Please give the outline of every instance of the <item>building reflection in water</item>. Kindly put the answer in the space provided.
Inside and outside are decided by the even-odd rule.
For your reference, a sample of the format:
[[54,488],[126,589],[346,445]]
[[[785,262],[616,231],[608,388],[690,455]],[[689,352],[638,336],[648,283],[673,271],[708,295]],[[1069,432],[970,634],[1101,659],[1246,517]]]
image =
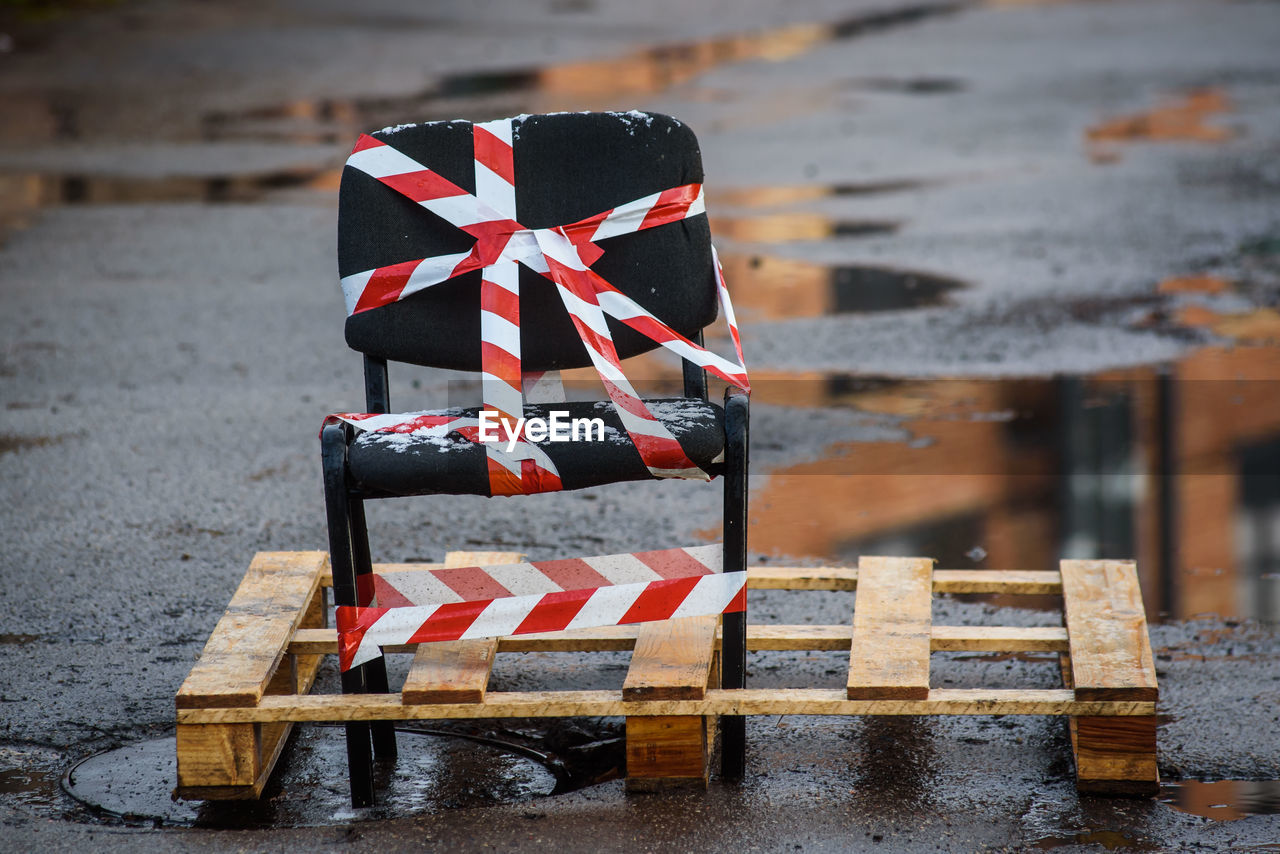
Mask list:
[[[297,142],[349,143],[356,133],[408,121],[451,119],[487,120],[499,115],[562,110],[607,109],[645,97],[663,94],[725,64],[747,62],[783,62],[830,43],[958,11],[962,5],[941,3],[897,9],[859,12],[832,22],[795,24],[644,48],[598,59],[458,74],[434,75],[424,68],[425,87],[407,94],[309,98],[242,109],[199,114],[176,110],[165,127],[166,139],[282,138]],[[141,118],[130,98],[92,97],[66,92],[0,93],[0,112],[11,120],[0,124],[0,141],[14,144],[90,138],[119,131],[130,132]],[[735,111],[758,121],[776,120],[822,107],[823,99],[805,99],[803,92],[789,92],[769,105],[753,102],[752,109]],[[871,78],[851,82],[854,88],[928,93],[954,91],[956,81],[928,78],[903,80]]]
[[948,567],[1052,568],[1059,558],[1137,558],[1151,616],[1193,617],[1201,613],[1280,620],[1280,349],[1246,346],[1204,349],[1171,366],[1081,377],[1017,380],[941,380],[876,382],[847,375],[763,384],[755,399],[793,405],[848,407],[898,416],[915,438],[906,442],[834,442],[823,458],[773,472],[752,501],[752,549],[768,554],[815,557],[844,562],[869,553],[930,555]]

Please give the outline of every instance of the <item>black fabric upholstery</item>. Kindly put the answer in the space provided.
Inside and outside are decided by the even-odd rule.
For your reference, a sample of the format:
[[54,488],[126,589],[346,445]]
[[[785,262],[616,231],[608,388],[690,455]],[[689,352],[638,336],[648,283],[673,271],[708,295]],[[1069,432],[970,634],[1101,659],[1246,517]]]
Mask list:
[[[529,116],[515,122],[514,157],[518,221],[529,229],[565,225],[661,190],[704,180],[695,134],[677,120],[658,114],[573,113]],[[604,254],[591,269],[687,337],[716,320],[717,302],[707,217],[696,217],[600,242]],[[480,370],[479,270],[432,287],[399,302],[347,318],[346,341],[354,349],[382,359],[463,370]],[[342,178],[339,207],[338,265],[342,277],[382,266],[437,255],[469,251],[474,239],[359,170],[347,167]],[[549,280],[520,265],[521,348],[524,370],[536,371],[589,366],[591,362]],[[458,121],[428,123],[372,134],[468,191],[475,191],[471,123]],[[622,359],[655,348],[653,342],[610,318],[609,324]]]
[[[439,441],[402,434],[359,433],[348,447],[349,471],[355,486],[367,494],[398,496],[434,494],[461,494],[490,495],[485,447],[459,436]],[[526,405],[525,416],[547,418],[551,410],[567,410],[570,417],[601,418],[607,427],[605,441],[549,442],[538,443],[556,465],[565,491],[619,481],[651,479],[650,475],[609,401],[573,401],[566,403]],[[680,398],[645,401],[654,415],[669,429],[693,462],[713,476],[721,474],[724,439],[723,410],[715,404],[697,399]],[[475,417],[479,407],[446,411],[451,415]]]

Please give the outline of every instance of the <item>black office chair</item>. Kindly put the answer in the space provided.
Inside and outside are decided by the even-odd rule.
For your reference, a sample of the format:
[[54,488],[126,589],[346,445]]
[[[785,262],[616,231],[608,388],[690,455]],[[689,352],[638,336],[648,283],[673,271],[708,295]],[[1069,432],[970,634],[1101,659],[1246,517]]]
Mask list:
[[[703,175],[698,144],[689,128],[667,116],[634,112],[537,115],[477,126],[459,121],[410,125],[362,137],[341,179],[338,262],[348,303],[347,344],[364,355],[367,413],[390,413],[387,361],[482,373],[486,404],[510,393],[493,374],[502,372],[490,346],[494,326],[482,328],[482,307],[492,312],[491,254],[485,255],[485,225],[463,229],[470,215],[422,201],[446,186],[464,192],[463,208],[479,199],[491,220],[494,208],[518,222],[526,248],[540,228],[543,241],[578,240],[582,261],[607,282],[686,339],[701,346],[703,329],[717,319],[718,274],[700,192]],[[547,418],[552,409],[605,420],[609,441],[533,442],[539,465],[495,466],[493,448],[459,432],[447,436],[361,430],[362,415],[327,420],[321,439],[335,602],[339,605],[369,604],[359,577],[372,571],[363,500],[431,494],[487,495],[569,489],[654,477],[665,472],[648,451],[642,456],[615,404],[592,400],[554,404],[523,403],[523,415]],[[746,571],[748,393],[730,385],[723,408],[707,400],[706,364],[684,359],[684,397],[647,402],[649,411],[676,443],[697,476],[724,475],[724,571]],[[518,372],[526,375],[593,365],[592,355],[549,274],[531,268],[548,262],[536,260],[509,266],[503,275],[518,276]],[[349,723],[346,729],[353,805],[365,806],[373,801],[372,756],[393,757],[397,751],[391,722]],[[724,615],[721,678],[725,688],[743,688],[745,664],[745,612]],[[571,225],[663,191],[644,228],[615,234],[597,218],[575,232]],[[619,360],[657,348],[652,328],[635,322],[646,334],[609,316],[607,324]],[[744,772],[744,718],[722,717],[722,774],[735,778]],[[385,665],[378,659],[344,672],[345,693],[389,691]],[[495,126],[510,134],[506,165],[491,159]],[[464,419],[476,418],[481,406],[434,412]],[[677,187],[688,205],[692,186],[698,189],[697,202],[680,216]],[[405,178],[398,164],[416,162],[427,169]],[[675,212],[664,219],[656,213],[673,197]],[[430,421],[431,412],[404,415]],[[440,269],[467,270],[448,278]]]

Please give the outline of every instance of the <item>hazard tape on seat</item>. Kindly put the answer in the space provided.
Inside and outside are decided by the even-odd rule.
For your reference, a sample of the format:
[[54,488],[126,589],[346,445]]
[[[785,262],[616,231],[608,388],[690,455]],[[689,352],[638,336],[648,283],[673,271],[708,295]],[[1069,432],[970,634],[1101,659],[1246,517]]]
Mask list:
[[340,665],[344,671],[381,656],[381,646],[494,637],[616,625],[745,611],[746,572],[722,572],[722,547],[715,545],[520,564],[418,570],[361,576],[361,601],[372,603],[366,607],[340,606],[336,609]]
[[[738,388],[750,391],[738,328],[718,257],[712,247],[718,296],[738,358],[735,364],[686,339],[589,268],[604,252],[596,242],[706,214],[701,184],[689,184],[666,189],[570,224],[529,230],[517,221],[513,150],[514,118],[473,125],[476,194],[469,193],[382,140],[362,134],[347,163],[477,239],[471,251],[398,263],[343,277],[342,284],[349,315],[382,307],[470,271],[481,270],[481,369],[484,406],[514,424],[523,414],[518,263],[550,278],[599,375],[625,429],[653,478],[709,479],[709,475],[690,460],[666,426],[652,414],[624,374],[605,317],[611,317]],[[502,451],[498,443],[486,442],[490,495],[528,494],[562,488],[554,465],[528,451],[517,455]],[[333,416],[362,430],[363,414],[345,413]],[[501,443],[532,445],[503,426]]]

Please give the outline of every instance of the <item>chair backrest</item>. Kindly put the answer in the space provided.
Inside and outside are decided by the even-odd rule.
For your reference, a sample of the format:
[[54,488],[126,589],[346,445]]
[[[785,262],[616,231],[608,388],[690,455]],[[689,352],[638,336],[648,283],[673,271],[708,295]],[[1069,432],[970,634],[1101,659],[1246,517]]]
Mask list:
[[[704,180],[697,139],[689,128],[669,116],[631,112],[533,115],[514,120],[513,149],[518,222],[530,229],[569,224],[659,191]],[[604,253],[591,269],[676,330],[690,338],[716,319],[717,298],[707,217],[698,216],[599,242]],[[348,346],[371,357],[435,367],[476,371],[480,369],[480,271],[473,271],[388,305],[349,316],[345,329]],[[364,173],[348,166],[343,173],[339,206],[338,266],[343,277],[386,265],[469,250],[475,239]],[[550,280],[520,265],[521,356],[526,372],[590,366],[591,362]],[[463,120],[412,125],[371,134],[466,190],[475,193],[472,124]],[[608,320],[621,359],[656,348],[657,344],[612,319]]]

